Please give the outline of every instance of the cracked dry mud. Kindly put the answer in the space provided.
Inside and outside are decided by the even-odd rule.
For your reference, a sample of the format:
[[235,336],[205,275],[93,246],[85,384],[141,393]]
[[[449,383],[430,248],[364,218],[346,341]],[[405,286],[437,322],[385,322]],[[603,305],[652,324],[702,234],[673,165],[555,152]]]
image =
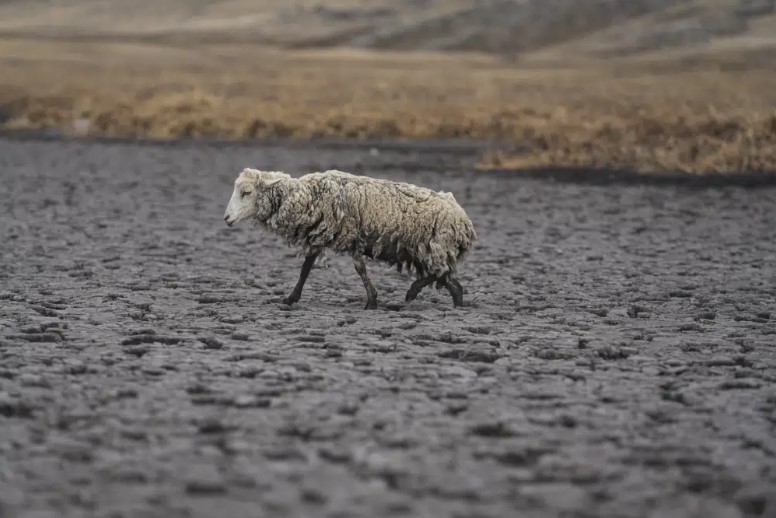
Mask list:
[[[469,155],[300,146],[151,145],[0,140],[0,513],[3,517],[474,516],[705,517],[776,516],[776,190],[770,188],[590,185],[474,173]],[[295,283],[302,260],[275,238],[249,226],[228,229],[221,219],[237,173],[243,166],[282,169],[295,174],[334,167],[451,190],[472,217],[480,239],[461,275],[467,307],[455,310],[446,292],[428,289],[409,305],[402,301],[411,279],[372,262],[367,267],[379,291],[379,310],[363,312],[364,289],[349,259],[330,255],[327,268],[313,269],[300,302],[289,309],[280,302]]]

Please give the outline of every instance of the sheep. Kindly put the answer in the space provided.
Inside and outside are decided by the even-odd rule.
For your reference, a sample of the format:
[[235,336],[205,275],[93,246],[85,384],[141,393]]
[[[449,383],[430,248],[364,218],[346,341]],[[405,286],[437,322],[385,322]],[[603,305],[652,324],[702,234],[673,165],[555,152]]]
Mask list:
[[284,304],[291,305],[299,301],[303,287],[314,264],[325,250],[352,257],[355,269],[362,281],[367,294],[365,310],[377,308],[377,291],[367,275],[364,257],[397,267],[400,274],[405,265],[409,273],[414,269],[416,278],[406,293],[405,302],[413,301],[424,288],[436,282],[436,289],[446,288],[452,297],[454,307],[463,306],[463,289],[456,277],[457,267],[468,255],[477,236],[470,219],[451,193],[432,190],[411,184],[367,177],[336,170],[308,173],[296,179],[283,172],[244,168],[238,176],[223,218],[229,227],[251,218],[260,226],[284,238],[289,246],[298,247],[305,257],[298,280],[292,292],[282,300]]

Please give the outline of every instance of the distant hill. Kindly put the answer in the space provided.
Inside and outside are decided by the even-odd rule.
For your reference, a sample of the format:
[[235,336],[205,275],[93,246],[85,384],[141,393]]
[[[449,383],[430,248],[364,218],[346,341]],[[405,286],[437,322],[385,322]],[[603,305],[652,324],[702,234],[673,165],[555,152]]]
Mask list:
[[0,0],[0,36],[45,38],[94,38],[226,42],[253,42],[282,47],[319,47],[340,46],[399,50],[473,51],[514,55],[530,53],[597,56],[632,55],[675,49],[689,49],[712,45],[776,49],[776,0],[319,0],[99,0]]

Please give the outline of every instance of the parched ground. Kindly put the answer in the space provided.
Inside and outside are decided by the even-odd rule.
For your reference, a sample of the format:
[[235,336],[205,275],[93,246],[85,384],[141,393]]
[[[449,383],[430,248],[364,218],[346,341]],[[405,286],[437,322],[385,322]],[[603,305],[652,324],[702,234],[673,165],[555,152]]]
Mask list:
[[[296,145],[143,144],[0,140],[0,516],[193,516],[473,516],[705,517],[774,516],[776,512],[776,189],[636,184],[585,184],[472,172],[476,154],[463,151]],[[480,243],[462,274],[467,307],[454,310],[447,294],[428,289],[411,305],[401,302],[411,280],[379,265],[367,266],[380,292],[379,310],[363,312],[363,289],[349,259],[330,256],[328,268],[314,270],[299,304],[290,308],[279,303],[295,282],[302,261],[275,239],[250,227],[228,229],[221,219],[237,172],[246,165],[300,172],[334,167],[451,190],[472,216]]]

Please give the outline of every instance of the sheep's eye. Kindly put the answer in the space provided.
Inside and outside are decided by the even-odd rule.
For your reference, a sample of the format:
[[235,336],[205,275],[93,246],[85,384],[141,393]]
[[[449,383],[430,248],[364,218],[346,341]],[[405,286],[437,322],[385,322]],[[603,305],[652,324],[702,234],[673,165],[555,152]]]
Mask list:
[[243,192],[242,193],[242,197],[243,197],[247,196],[251,194],[251,191],[245,191]]

